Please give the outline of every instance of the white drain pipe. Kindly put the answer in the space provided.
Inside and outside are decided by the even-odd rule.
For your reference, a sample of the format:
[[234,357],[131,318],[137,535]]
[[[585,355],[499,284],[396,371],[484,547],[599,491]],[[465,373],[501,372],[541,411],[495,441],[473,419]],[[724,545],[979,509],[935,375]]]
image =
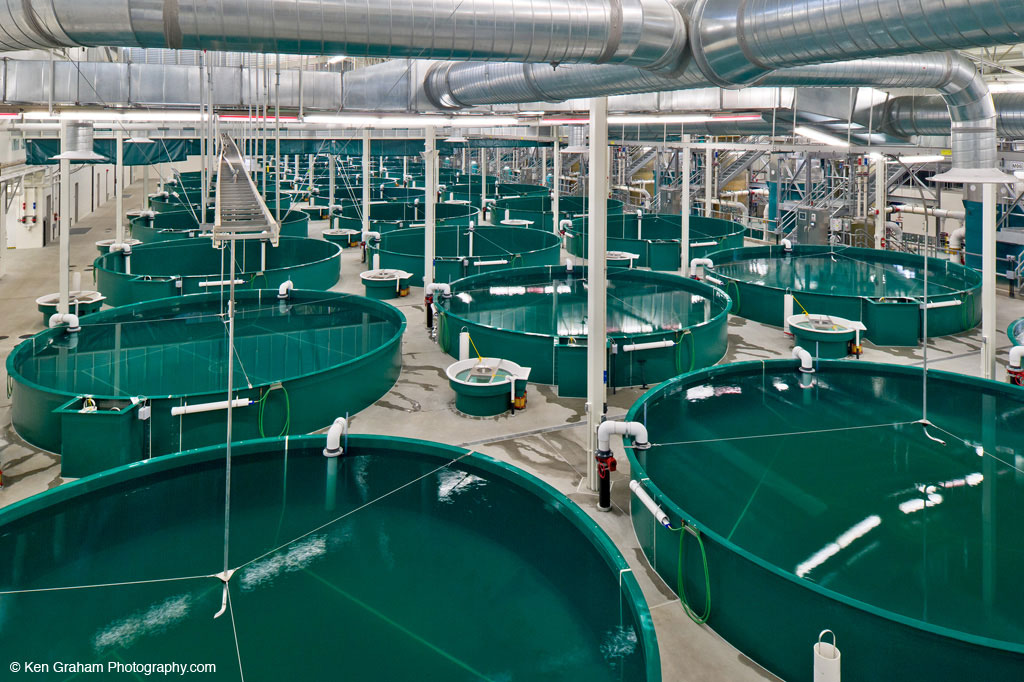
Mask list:
[[333,458],[342,455],[344,451],[342,440],[343,436],[347,436],[348,432],[348,422],[343,416],[335,419],[327,433],[326,446],[322,453],[326,457]]
[[949,240],[949,261],[959,264],[961,263],[961,252],[964,248],[966,233],[966,227],[960,227],[951,234]]
[[714,265],[713,261],[708,258],[695,258],[690,261],[689,270],[689,276],[696,279],[699,279],[698,271],[697,268],[700,267],[706,269],[712,269]]
[[49,328],[54,328],[65,323],[67,324],[67,331],[70,333],[75,333],[81,330],[79,319],[77,315],[69,313],[57,313],[50,316],[48,323]]
[[597,429],[597,450],[595,454],[597,462],[598,474],[598,489],[599,499],[597,507],[599,511],[611,511],[610,488],[610,473],[616,470],[616,462],[610,450],[610,439],[612,435],[633,436],[635,449],[648,449],[650,446],[647,429],[641,422],[603,421]]
[[792,357],[800,361],[800,371],[804,373],[814,373],[813,359],[809,352],[800,346],[797,346],[792,349]]
[[660,524],[666,528],[671,528],[671,524],[667,515],[646,491],[638,480],[632,480],[629,485],[630,489],[641,503],[647,508],[657,521]]

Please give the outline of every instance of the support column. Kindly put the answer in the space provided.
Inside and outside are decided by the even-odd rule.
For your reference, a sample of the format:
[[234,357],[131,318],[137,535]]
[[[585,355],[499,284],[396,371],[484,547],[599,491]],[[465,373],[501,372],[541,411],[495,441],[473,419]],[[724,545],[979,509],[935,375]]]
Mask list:
[[997,263],[996,210],[998,185],[991,183],[982,185],[983,201],[982,213],[983,227],[982,264],[982,331],[981,368],[982,376],[987,379],[996,379],[995,355],[997,334],[996,329],[996,283]]
[[597,449],[597,430],[604,417],[606,399],[607,287],[606,257],[608,177],[608,99],[603,97],[590,99],[590,139],[588,245],[587,367],[587,399],[586,408],[588,423],[587,477],[590,489],[596,491],[598,487],[598,474],[595,456]]
[[148,164],[142,166],[142,197],[141,206],[142,210],[149,210],[149,193],[150,195],[149,179],[150,165]]
[[369,217],[371,197],[371,145],[370,128],[365,128],[362,133],[362,231],[364,235],[369,231]]
[[554,138],[552,162],[553,166],[552,199],[551,206],[553,214],[553,228],[556,234],[559,230],[560,214],[560,176],[562,171],[560,141],[557,127],[552,127],[552,133]]
[[424,155],[425,181],[425,198],[424,273],[424,287],[434,282],[435,233],[436,229],[436,204],[438,185],[436,138],[436,132],[434,127],[428,126],[425,130],[425,148]]
[[8,203],[7,198],[9,191],[9,182],[0,182],[0,279],[6,274],[7,260],[7,215]]
[[[70,275],[70,248],[71,184],[71,164],[69,159],[63,157],[60,161],[60,177],[59,226],[60,230],[59,239],[59,298],[57,312],[61,314],[69,313]],[[69,151],[68,122],[62,125],[61,146],[62,153]]]
[[886,163],[884,157],[877,160],[875,166],[875,174],[876,190],[875,205],[877,212],[875,223],[874,248],[878,249],[883,248],[883,240],[885,236],[887,196],[886,177]]
[[335,185],[336,165],[336,156],[332,153],[328,155],[328,171],[329,175],[328,190],[329,194],[328,201],[328,214],[329,226],[332,226],[331,212],[335,202],[335,195],[336,189]]
[[124,135],[121,130],[117,130],[116,135],[116,155],[115,178],[115,243],[120,244],[124,244],[125,234],[125,218],[123,201],[124,187]]
[[484,222],[483,217],[486,213],[487,201],[487,152],[486,148],[481,147],[480,151],[481,189],[481,222]]
[[684,146],[680,153],[681,157],[681,165],[680,169],[681,181],[680,189],[681,221],[680,253],[681,259],[681,270],[685,276],[689,276],[689,267],[690,257],[689,244],[691,204],[691,183],[690,179],[691,173],[691,150],[689,146],[690,136],[685,134],[681,137]]
[[707,217],[712,217],[712,212],[713,206],[712,202],[713,198],[714,174],[713,164],[714,156],[714,149],[709,145],[706,150],[706,162],[704,183],[705,185],[705,206],[704,215]]

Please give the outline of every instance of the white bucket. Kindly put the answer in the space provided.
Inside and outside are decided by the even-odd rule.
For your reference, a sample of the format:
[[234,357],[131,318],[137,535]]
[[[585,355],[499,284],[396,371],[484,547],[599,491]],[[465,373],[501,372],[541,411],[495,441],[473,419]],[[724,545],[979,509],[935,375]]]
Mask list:
[[[837,647],[835,634],[830,630],[823,630],[819,635],[819,639],[813,647],[814,669],[813,678],[814,682],[840,682],[840,666],[841,654]],[[821,641],[826,634],[832,635],[832,643]]]

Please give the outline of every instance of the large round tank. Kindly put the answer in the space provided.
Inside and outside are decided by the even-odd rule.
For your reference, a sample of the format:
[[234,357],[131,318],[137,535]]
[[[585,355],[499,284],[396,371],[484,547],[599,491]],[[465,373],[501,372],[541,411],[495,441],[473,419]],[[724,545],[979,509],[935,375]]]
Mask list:
[[[437,229],[435,235],[435,282],[449,282],[478,273],[504,269],[557,264],[560,253],[560,239],[552,233],[517,228],[485,227],[476,227],[472,234],[467,228],[449,227]],[[413,274],[412,284],[422,286],[424,267],[424,228],[408,228],[383,234],[380,240],[373,240],[369,248],[371,255],[380,255],[379,268],[403,270]]]
[[[137,407],[148,405],[152,414],[142,432],[124,434],[135,459],[218,443],[224,438],[225,410],[172,415],[172,408],[225,401],[227,388],[227,329],[223,298],[219,292],[154,301],[112,309],[81,318],[81,331],[71,334],[63,327],[47,330],[23,342],[7,358],[7,370],[12,382],[12,423],[21,437],[39,448],[65,454],[64,466],[68,469],[68,447],[88,446],[90,428],[97,428],[115,407],[137,421]],[[293,290],[285,300],[278,300],[276,289],[236,292],[234,395],[254,404],[234,410],[234,434],[239,439],[286,433],[303,434],[328,426],[337,415],[362,410],[387,392],[396,381],[401,367],[401,336],[405,327],[404,317],[390,305],[356,296],[329,292]],[[96,419],[82,423],[76,412],[86,407],[86,397],[97,405]],[[101,445],[115,455],[118,432],[112,429]]]
[[[482,200],[482,181],[480,176],[476,175],[461,176],[456,183],[448,184],[442,193],[442,197],[447,200],[468,202],[480,209]],[[490,176],[487,179],[487,198],[500,200],[504,197],[539,197],[546,196],[550,191],[544,186],[515,183],[503,183]]]
[[[822,313],[862,322],[867,327],[864,336],[877,345],[917,345],[924,332],[922,307],[925,291],[925,257],[906,253],[862,248],[794,245],[790,253],[781,245],[719,251],[710,255],[715,267],[707,279],[724,287],[735,303],[735,314],[763,323],[783,327],[784,316],[795,312]],[[934,337],[958,333],[976,327],[981,317],[981,276],[975,271],[944,259],[930,258],[928,262],[928,337]],[[795,297],[793,310],[787,310],[785,299],[787,292]]]
[[[644,214],[627,213],[619,215],[609,215],[607,219],[607,249],[635,254],[639,257],[634,264],[635,267],[645,267],[660,271],[679,272],[682,268],[680,245],[681,241],[682,219],[680,215]],[[738,223],[721,219],[696,216],[689,216],[689,259],[702,258],[715,251],[742,247],[746,228]],[[567,231],[566,250],[577,257],[586,258],[588,246],[586,217],[574,218],[571,230]]]
[[[119,252],[105,254],[93,261],[99,289],[114,306],[180,295],[207,292],[227,286],[230,248],[215,249],[209,239],[197,238],[153,243],[134,248],[129,256]],[[236,289],[276,288],[290,279],[296,288],[327,290],[336,284],[340,276],[341,247],[323,240],[281,236],[277,247],[255,240],[240,241],[236,246]]]
[[[392,201],[394,202],[371,203],[369,215],[370,230],[382,233],[414,226],[422,227],[425,219],[426,206],[422,203]],[[480,210],[475,207],[463,204],[436,203],[435,208],[435,217],[437,226],[456,226],[480,223]],[[362,205],[347,205],[335,217],[335,226],[362,230]]]
[[[530,381],[558,385],[561,396],[585,396],[587,312],[586,268],[557,266],[494,272],[461,279],[451,285],[452,297],[440,299],[439,343],[445,351],[457,358],[460,331],[467,331],[481,355],[504,358],[532,369]],[[615,350],[608,353],[609,384],[616,387],[653,383],[718,362],[727,350],[727,318],[731,305],[727,295],[713,286],[675,275],[633,270],[617,270],[608,273],[607,330]]]
[[[129,222],[132,237],[144,243],[192,238],[200,235],[201,229],[197,221],[198,215],[189,210],[177,210],[179,211],[157,212],[150,214],[134,215]],[[301,210],[290,210],[281,217],[280,227],[282,236],[297,237],[307,237],[310,216]],[[207,221],[212,223],[214,212],[208,209]],[[272,214],[275,207],[271,207]]]
[[1024,346],[1024,318],[1020,318],[1010,324],[1007,330],[1008,337],[1014,345]]
[[[547,195],[533,196],[519,196],[500,199],[495,202],[492,223],[499,224],[505,220],[528,221],[531,228],[552,231],[557,228],[553,214],[553,204],[549,191]],[[587,213],[589,201],[588,197],[572,196],[561,196],[559,202],[559,223],[563,220],[573,220]],[[623,202],[615,199],[607,199],[607,211],[609,218],[623,213]]]
[[763,667],[791,682],[812,681],[812,646],[822,630],[831,629],[838,639],[844,680],[1012,680],[1024,673],[1024,593],[1018,585],[1024,566],[1018,519],[1024,518],[1024,391],[1004,384],[931,370],[928,380],[927,424],[923,424],[922,369],[849,361],[819,361],[815,373],[800,372],[796,360],[775,360],[726,365],[679,377],[652,390],[632,408],[626,419],[646,422],[651,447],[645,451],[628,447],[632,476],[667,514],[674,529],[684,518],[701,537],[664,528],[633,496],[632,521],[647,559],[675,591],[682,589],[692,610],[704,616],[706,580],[710,587],[709,626]]
[[[660,682],[660,658],[651,616],[633,573],[607,536],[567,497],[518,469],[468,451],[427,442],[358,435],[347,437],[341,457],[324,458],[324,436],[235,443],[232,456],[229,542],[225,532],[225,454],[219,447],[153,460],[57,488],[0,511],[0,534],[11,548],[0,557],[0,589],[4,594],[0,633],[6,650],[21,661],[101,663],[113,662],[215,664],[217,680],[271,681],[326,679],[572,682]],[[225,543],[231,574],[222,610]]]

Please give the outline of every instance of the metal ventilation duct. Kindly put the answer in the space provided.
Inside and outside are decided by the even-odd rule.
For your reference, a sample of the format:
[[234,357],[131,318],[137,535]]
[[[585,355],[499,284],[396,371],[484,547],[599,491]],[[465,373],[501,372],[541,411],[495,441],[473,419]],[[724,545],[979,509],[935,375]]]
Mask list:
[[[888,132],[904,137],[919,135],[948,135],[951,122],[948,109],[944,101],[938,97],[897,97],[890,100],[883,109],[881,118]],[[996,121],[998,133],[1004,137],[1018,139],[1024,138],[1024,93],[1005,93],[993,95],[996,112]]]
[[686,34],[685,20],[671,0],[540,0],[498,3],[480,0],[219,0],[0,0],[0,51],[80,46],[115,46],[299,54],[343,54],[353,56],[563,63],[577,62],[620,63],[672,71],[685,56]]
[[1017,43],[1024,41],[1024,14],[1020,0],[697,0],[690,15],[691,47],[696,60],[710,80],[723,87],[750,84],[770,70],[809,64]]
[[63,151],[52,158],[60,160],[68,160],[74,162],[101,161],[108,159],[94,152],[94,128],[91,122],[64,122]]

